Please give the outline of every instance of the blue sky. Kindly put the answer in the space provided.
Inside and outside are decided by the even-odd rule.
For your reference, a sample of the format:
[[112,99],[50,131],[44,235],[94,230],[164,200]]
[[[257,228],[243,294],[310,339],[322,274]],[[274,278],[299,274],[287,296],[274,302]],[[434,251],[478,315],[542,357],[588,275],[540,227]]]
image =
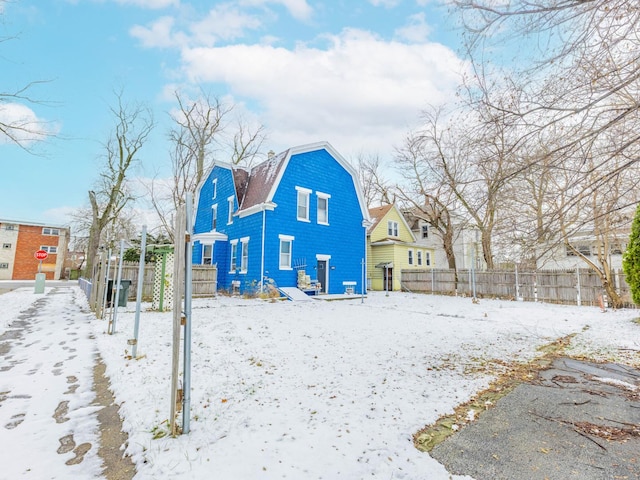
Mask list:
[[70,212],[87,205],[87,192],[97,179],[103,145],[113,125],[108,108],[115,103],[114,92],[122,87],[126,101],[144,102],[153,110],[157,126],[139,156],[141,164],[134,174],[140,178],[167,175],[170,169],[166,134],[170,124],[169,114],[175,107],[173,92],[198,87],[237,107],[233,110],[249,122],[264,125],[267,138],[263,149],[279,152],[288,147],[327,140],[346,158],[355,159],[360,153],[388,159],[427,105],[452,101],[464,64],[456,52],[460,37],[440,0],[239,0],[233,1],[173,0],[0,0],[0,65],[0,93],[14,92],[32,81],[46,81],[32,86],[27,93],[39,103],[15,102],[0,103],[0,118],[6,122],[14,118],[28,118],[57,137],[29,145],[30,154],[0,138],[0,157],[3,185],[0,189],[0,218],[67,225]]

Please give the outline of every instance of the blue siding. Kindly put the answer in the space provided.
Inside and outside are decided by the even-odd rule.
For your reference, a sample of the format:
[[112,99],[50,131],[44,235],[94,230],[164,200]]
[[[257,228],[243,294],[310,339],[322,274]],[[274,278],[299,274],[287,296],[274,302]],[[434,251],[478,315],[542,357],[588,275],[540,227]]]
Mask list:
[[[297,286],[297,272],[295,268],[291,270],[279,270],[279,235],[289,235],[294,237],[291,255],[293,268],[296,264],[306,264],[305,272],[313,279],[317,278],[317,255],[328,256],[328,293],[344,293],[343,281],[356,282],[356,291],[361,293],[362,273],[362,261],[365,255],[365,230],[362,225],[363,217],[353,180],[348,171],[324,149],[292,155],[272,201],[278,206],[273,210],[264,212],[265,228],[264,276],[273,279],[278,286]],[[263,211],[243,218],[234,217],[232,224],[227,225],[228,211],[227,198],[235,193],[231,170],[216,166],[200,189],[194,229],[194,233],[211,232],[211,208],[214,203],[218,204],[218,216],[217,231],[228,235],[228,241],[215,241],[212,261],[218,265],[218,288],[230,290],[232,280],[239,280],[243,291],[255,289],[260,284],[262,249]],[[249,252],[247,273],[230,272],[231,241],[238,240],[238,266],[241,261],[240,238],[249,237]],[[297,195],[296,186],[311,190],[309,201],[310,222],[297,221]],[[331,196],[328,201],[328,225],[317,224],[317,191]],[[194,263],[201,263],[202,246],[195,241],[193,256]],[[212,201],[212,181],[217,177],[217,197]]]
[[[352,177],[326,150],[318,150],[292,156],[273,200],[278,206],[274,212],[268,212],[270,218],[267,227],[265,268],[279,286],[295,286],[297,282],[296,271],[279,270],[279,234],[295,236],[292,246],[292,265],[297,262],[306,264],[306,274],[317,280],[317,262],[316,255],[326,255],[332,257],[328,261],[328,293],[344,293],[343,281],[355,281],[359,292],[362,279],[362,260],[365,254],[365,232],[362,223],[363,219]],[[297,195],[296,186],[312,190],[309,200],[309,222],[297,221]],[[317,224],[317,192],[330,195],[328,202],[328,215],[329,225]]]

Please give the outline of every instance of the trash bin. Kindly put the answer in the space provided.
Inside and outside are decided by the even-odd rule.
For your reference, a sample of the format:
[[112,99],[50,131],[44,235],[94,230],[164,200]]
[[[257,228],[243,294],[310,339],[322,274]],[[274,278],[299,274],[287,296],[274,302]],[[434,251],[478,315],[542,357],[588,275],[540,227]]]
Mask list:
[[[127,303],[128,296],[128,292],[132,282],[131,280],[120,280],[120,288],[118,298],[118,306],[126,307]],[[107,289],[107,306],[112,306],[112,294],[114,286],[114,281],[109,279]]]

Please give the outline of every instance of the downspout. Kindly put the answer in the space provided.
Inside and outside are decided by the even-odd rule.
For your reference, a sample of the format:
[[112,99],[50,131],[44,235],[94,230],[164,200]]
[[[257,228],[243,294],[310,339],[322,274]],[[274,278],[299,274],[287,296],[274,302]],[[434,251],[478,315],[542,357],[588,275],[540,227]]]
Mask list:
[[262,227],[261,250],[261,260],[260,285],[260,293],[264,293],[264,272],[265,250],[265,241],[266,219],[266,209],[264,203],[262,206]]

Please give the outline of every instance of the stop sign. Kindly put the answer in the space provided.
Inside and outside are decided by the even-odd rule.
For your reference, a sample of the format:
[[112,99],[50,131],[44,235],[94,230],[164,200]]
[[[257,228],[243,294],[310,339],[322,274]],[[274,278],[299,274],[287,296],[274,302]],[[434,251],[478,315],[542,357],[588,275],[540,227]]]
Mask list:
[[34,255],[36,259],[41,260],[43,260],[47,258],[48,256],[48,252],[44,250],[37,250]]

